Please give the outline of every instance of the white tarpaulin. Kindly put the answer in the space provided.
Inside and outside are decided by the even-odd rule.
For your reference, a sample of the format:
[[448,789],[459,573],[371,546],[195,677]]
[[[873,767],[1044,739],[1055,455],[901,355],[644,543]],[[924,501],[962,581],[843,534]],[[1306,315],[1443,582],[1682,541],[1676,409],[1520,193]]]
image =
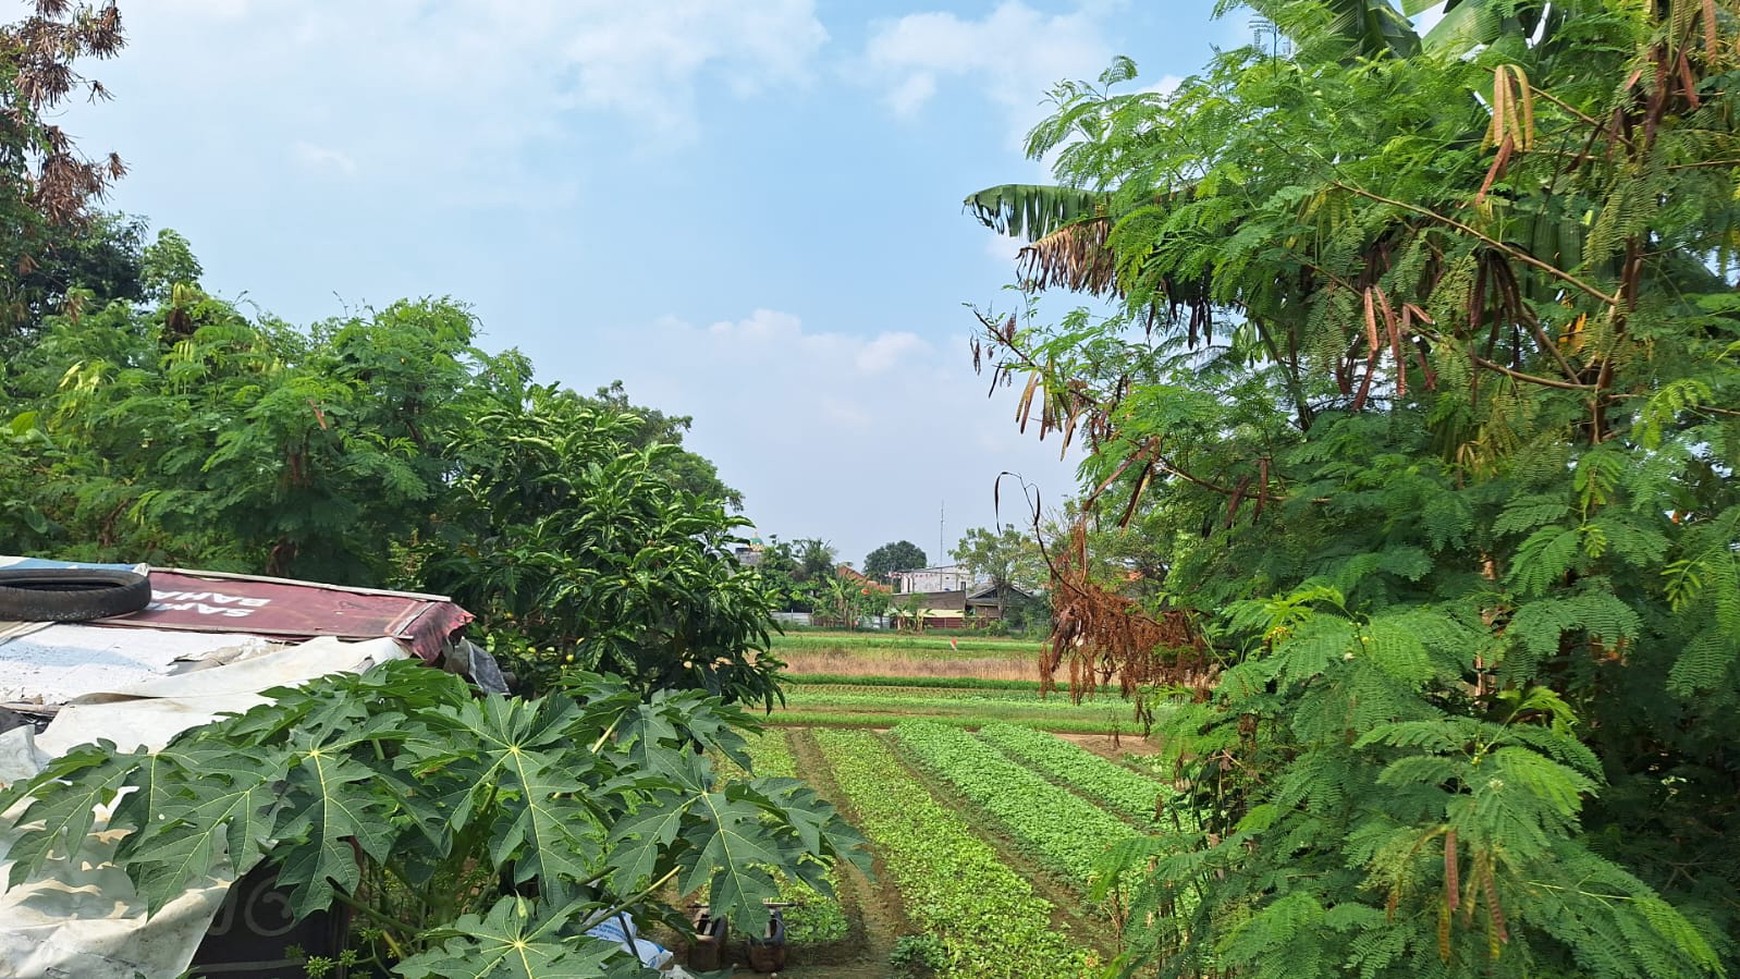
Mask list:
[[[177,975],[186,970],[232,881],[228,875],[214,876],[146,921],[143,905],[125,874],[100,858],[113,850],[120,834],[105,832],[106,815],[101,813],[88,850],[56,872],[56,880],[33,882],[0,894],[0,976],[123,979]],[[0,745],[0,757],[16,765],[63,753],[72,746],[106,738],[125,750],[138,745],[160,748],[182,731],[266,702],[259,692],[277,686],[294,686],[334,673],[359,672],[379,662],[407,657],[405,649],[391,638],[349,643],[325,637],[294,645],[250,653],[222,664],[175,675],[134,674],[134,679],[72,698],[34,743],[40,754],[32,757],[24,728],[13,731]],[[22,805],[0,817],[0,882],[6,881],[11,865],[5,858]],[[127,634],[134,643],[150,635],[141,631]],[[236,636],[216,637],[235,647]]]
[[270,644],[264,637],[247,635],[212,633],[127,630],[80,624],[49,624],[24,634],[0,639],[0,701],[60,704],[85,695],[131,686],[146,678],[166,676],[195,662],[222,661],[265,650]]

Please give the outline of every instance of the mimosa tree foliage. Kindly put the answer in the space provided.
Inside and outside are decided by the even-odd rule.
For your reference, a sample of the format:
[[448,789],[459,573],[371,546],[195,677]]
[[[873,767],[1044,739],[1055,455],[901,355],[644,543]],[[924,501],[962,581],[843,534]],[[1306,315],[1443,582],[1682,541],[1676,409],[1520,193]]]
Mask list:
[[[1425,2],[1274,0],[1254,4],[1297,42],[1293,58],[1247,49],[1223,54],[1169,94],[1119,93],[1135,66],[1120,60],[1096,84],[1064,83],[1029,149],[1054,162],[1061,187],[1014,185],[978,192],[967,204],[987,225],[1024,238],[1022,283],[1099,294],[1116,315],[985,315],[981,362],[1025,390],[1026,418],[1046,436],[1090,445],[1081,480],[1101,519],[1141,534],[1164,578],[1129,615],[1193,623],[1176,660],[1123,640],[1143,630],[1076,630],[1057,657],[1108,675],[1140,656],[1148,703],[1197,808],[1179,821],[1185,837],[1123,846],[1121,872],[1145,885],[1128,965],[1180,976],[1698,976],[1735,968],[1740,825],[1740,493],[1740,297],[1734,290],[1740,151],[1735,129],[1740,20],[1730,2],[1463,0],[1424,38],[1408,26]],[[1055,583],[1060,621],[1106,621],[1071,614],[1068,582]]]

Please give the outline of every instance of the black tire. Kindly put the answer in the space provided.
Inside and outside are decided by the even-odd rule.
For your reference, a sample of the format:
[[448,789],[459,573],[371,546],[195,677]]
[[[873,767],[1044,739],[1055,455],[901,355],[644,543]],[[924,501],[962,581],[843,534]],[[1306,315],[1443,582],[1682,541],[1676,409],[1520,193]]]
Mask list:
[[133,572],[102,569],[15,569],[0,569],[0,620],[75,622],[128,614],[143,608],[152,600],[148,577]]

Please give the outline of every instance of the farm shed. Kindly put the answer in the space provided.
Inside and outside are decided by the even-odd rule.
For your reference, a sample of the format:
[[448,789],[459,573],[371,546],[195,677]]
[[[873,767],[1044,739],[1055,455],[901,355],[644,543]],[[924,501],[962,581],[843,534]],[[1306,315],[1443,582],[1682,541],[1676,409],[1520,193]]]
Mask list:
[[1012,585],[1003,584],[987,586],[965,594],[963,601],[964,611],[968,617],[980,619],[999,619],[1005,609],[1012,608],[1034,601],[1034,596]]
[[[0,621],[0,785],[32,776],[54,757],[77,745],[107,738],[122,747],[160,748],[183,731],[267,701],[260,692],[341,672],[359,672],[384,660],[414,657],[473,676],[482,687],[499,689],[501,678],[492,661],[457,634],[472,616],[444,597],[207,572],[79,565],[0,557],[0,570],[32,568],[134,570],[147,575],[151,602],[136,613],[86,622]],[[177,975],[190,966],[207,975],[277,975],[291,963],[283,949],[295,943],[313,953],[341,941],[342,922],[288,919],[267,867],[241,879],[216,874],[147,920],[130,880],[119,870],[98,860],[70,870],[66,879],[34,882],[0,893],[0,975],[106,977]],[[10,869],[5,855],[20,806],[0,816],[0,881]]]

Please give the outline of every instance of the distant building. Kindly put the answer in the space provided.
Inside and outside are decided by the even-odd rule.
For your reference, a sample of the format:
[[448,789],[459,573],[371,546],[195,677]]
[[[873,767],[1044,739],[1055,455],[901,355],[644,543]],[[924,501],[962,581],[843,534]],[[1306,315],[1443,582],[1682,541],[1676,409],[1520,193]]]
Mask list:
[[895,616],[898,620],[916,614],[926,628],[969,628],[976,622],[990,622],[999,620],[1008,612],[1015,618],[1023,607],[1034,601],[1034,596],[1012,585],[983,585],[976,588],[928,592],[914,592],[896,596]]
[[748,567],[757,567],[762,563],[765,552],[765,547],[759,536],[751,539],[746,543],[737,545],[733,550],[733,555],[739,564]]
[[962,565],[950,565],[903,571],[893,572],[894,594],[899,595],[921,593],[963,592],[974,585],[974,577]]
[[968,618],[996,620],[1001,617],[1005,611],[1033,601],[1034,596],[1012,585],[988,585],[966,594],[963,603],[963,614]]

